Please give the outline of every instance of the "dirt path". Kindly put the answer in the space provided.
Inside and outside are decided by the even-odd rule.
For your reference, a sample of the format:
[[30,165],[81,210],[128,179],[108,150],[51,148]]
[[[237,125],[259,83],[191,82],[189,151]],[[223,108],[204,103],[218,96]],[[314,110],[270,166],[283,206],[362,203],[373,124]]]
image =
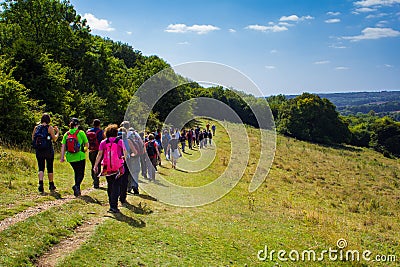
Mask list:
[[[30,217],[35,215],[43,211],[50,209],[50,208],[62,205],[76,199],[76,197],[72,195],[67,195],[63,198],[44,202],[33,207],[31,207],[9,218],[3,219],[5,220],[0,221],[0,232],[17,223],[25,220]],[[94,190],[96,190],[93,188],[89,188],[81,191],[84,196]]]
[[76,228],[72,237],[67,238],[63,240],[59,243],[51,248],[51,249],[36,260],[35,266],[40,267],[51,267],[55,266],[58,261],[71,253],[81,246],[91,235],[95,230],[96,226],[102,223],[107,217],[95,217],[88,221],[84,222],[82,225]]

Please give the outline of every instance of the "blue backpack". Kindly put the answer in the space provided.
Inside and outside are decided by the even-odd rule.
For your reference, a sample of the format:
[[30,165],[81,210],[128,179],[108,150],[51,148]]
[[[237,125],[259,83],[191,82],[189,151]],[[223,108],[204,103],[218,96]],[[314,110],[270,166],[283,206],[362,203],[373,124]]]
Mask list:
[[44,126],[45,125],[38,125],[36,128],[34,135],[33,141],[32,143],[32,147],[37,150],[46,150],[50,148],[51,146],[51,138],[48,132],[48,125]]

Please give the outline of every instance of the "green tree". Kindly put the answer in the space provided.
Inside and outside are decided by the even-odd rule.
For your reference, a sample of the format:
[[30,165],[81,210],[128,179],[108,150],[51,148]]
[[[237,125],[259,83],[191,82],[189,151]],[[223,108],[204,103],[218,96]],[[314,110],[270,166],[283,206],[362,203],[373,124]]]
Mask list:
[[321,99],[318,95],[306,93],[303,94],[287,101],[283,106],[278,119],[278,131],[284,134],[298,138],[302,140],[310,141],[329,144],[334,143],[341,143],[348,142],[350,136],[350,132],[347,125],[335,109],[335,106],[327,99]]
[[370,143],[371,147],[387,156],[393,155],[400,158],[400,123],[394,121],[389,117],[378,118],[372,125],[373,132]]

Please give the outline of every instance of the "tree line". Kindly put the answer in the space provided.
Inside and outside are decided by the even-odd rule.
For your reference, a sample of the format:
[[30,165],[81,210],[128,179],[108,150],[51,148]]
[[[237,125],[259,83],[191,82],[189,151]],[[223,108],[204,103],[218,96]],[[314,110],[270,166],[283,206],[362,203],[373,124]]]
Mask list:
[[[1,3],[0,20],[0,139],[15,143],[29,143],[32,130],[44,111],[51,114],[53,123],[61,126],[64,132],[71,117],[78,117],[83,127],[88,127],[94,118],[98,118],[105,124],[122,121],[132,97],[143,83],[155,74],[171,66],[157,55],[146,56],[130,45],[93,35],[87,21],[80,16],[68,0],[6,0]],[[280,133],[308,141],[330,144],[344,143],[374,148],[389,155],[399,155],[399,124],[388,118],[339,116],[334,105],[329,100],[307,93],[290,100],[283,95],[273,96],[267,99],[275,119],[277,129]],[[228,105],[237,113],[244,123],[258,127],[257,121],[248,103],[261,108],[266,103],[263,99],[219,86],[204,88],[195,82],[187,80],[172,71],[165,74],[166,83],[180,80],[182,85],[171,90],[160,99],[152,110],[147,125],[152,129],[159,127],[170,112],[179,104],[196,97],[209,97],[219,100]]]

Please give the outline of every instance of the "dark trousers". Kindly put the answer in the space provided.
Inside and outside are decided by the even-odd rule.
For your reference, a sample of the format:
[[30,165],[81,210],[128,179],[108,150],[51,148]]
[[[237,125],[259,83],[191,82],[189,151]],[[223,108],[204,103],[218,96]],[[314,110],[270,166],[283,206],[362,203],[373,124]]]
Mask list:
[[70,162],[70,164],[72,167],[74,171],[75,187],[79,190],[80,190],[80,186],[82,182],[84,177],[85,167],[85,159],[83,159],[83,160],[75,162]]
[[141,156],[140,154],[140,159],[141,173],[143,177],[147,178],[147,170],[146,159],[147,155],[146,154],[142,154]]
[[[94,165],[96,160],[97,154],[98,156],[98,151],[90,151],[89,154],[89,159],[91,163],[91,174],[93,181],[93,185],[96,186],[94,187],[99,186],[99,178],[95,172],[93,170]],[[101,173],[101,169],[99,169],[98,172]],[[99,165],[99,168],[101,168],[101,165]]]
[[107,191],[109,202],[110,208],[115,209],[119,208],[118,207],[118,197],[120,196],[121,184],[122,181],[120,176],[116,180],[116,174],[108,176],[106,176],[107,184]]
[[124,174],[119,177],[118,180],[122,180],[120,182],[120,191],[119,196],[121,203],[127,202],[126,201],[127,196],[128,180],[129,170],[127,165],[125,161],[124,166],[124,170],[125,170]]

